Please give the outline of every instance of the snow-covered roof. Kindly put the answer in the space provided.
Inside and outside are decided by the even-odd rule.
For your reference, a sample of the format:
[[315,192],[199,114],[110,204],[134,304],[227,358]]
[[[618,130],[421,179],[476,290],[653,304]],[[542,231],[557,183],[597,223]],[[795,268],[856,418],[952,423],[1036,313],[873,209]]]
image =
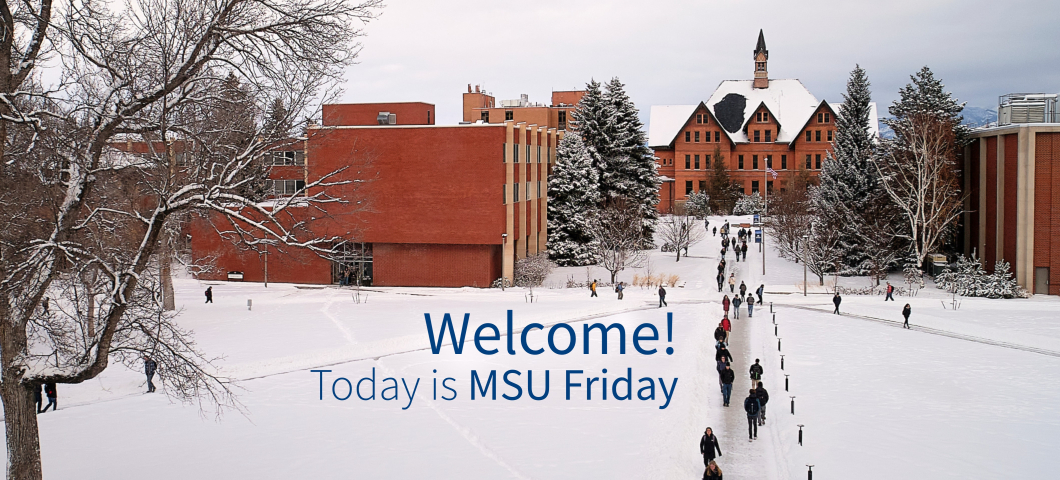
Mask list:
[[[880,134],[879,129],[879,122],[876,102],[870,102],[869,105],[870,109],[869,114],[869,131],[873,138],[878,139]],[[828,102],[829,105],[836,114],[839,114],[842,103],[838,103]]]
[[698,105],[653,105],[650,111],[649,130],[648,135],[649,147],[664,147],[669,146],[686,122],[694,112]]
[[776,141],[781,143],[790,142],[799,134],[798,129],[802,127],[820,104],[798,79],[770,79],[768,88],[753,89],[753,80],[729,80],[721,82],[706,104],[730,134],[733,141],[738,143],[749,142],[744,128],[756,109],[763,104],[769,109],[780,126]]

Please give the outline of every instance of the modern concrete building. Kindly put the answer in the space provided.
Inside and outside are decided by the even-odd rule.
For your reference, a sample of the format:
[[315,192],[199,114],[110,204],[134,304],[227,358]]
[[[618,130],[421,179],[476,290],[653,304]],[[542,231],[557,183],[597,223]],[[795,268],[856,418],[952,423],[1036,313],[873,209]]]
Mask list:
[[[347,104],[323,106],[323,125],[311,127],[301,147],[268,155],[276,196],[314,195],[304,187],[324,175],[339,172],[332,180],[355,182],[329,191],[345,201],[302,209],[290,221],[304,221],[316,238],[341,238],[331,246],[331,259],[293,248],[274,249],[267,255],[269,282],[336,284],[349,268],[361,284],[392,286],[487,286],[502,276],[511,280],[515,260],[545,250],[547,235],[547,179],[555,158],[555,148],[565,132],[547,126],[509,120],[498,124],[434,125],[434,105],[416,102],[392,104]],[[217,268],[201,278],[223,281],[229,272],[240,271],[245,282],[265,280],[265,259],[259,252],[240,249],[232,235],[219,235],[207,218],[192,225],[192,248],[196,259],[212,258]]]
[[1034,294],[1060,294],[1060,118],[1057,114],[1057,94],[1011,94],[1000,97],[997,125],[975,130],[972,135],[973,140],[966,148],[964,158],[963,190],[968,193],[963,221],[963,249],[967,255],[975,251],[990,272],[998,260],[1008,261],[1019,284]]

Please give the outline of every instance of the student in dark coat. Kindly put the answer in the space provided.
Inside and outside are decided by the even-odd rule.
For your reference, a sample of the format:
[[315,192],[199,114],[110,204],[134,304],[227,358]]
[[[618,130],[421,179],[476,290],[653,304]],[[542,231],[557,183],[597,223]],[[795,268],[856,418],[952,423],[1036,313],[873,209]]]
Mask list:
[[661,284],[658,291],[659,299],[659,308],[662,308],[664,306],[668,306],[668,305],[665,300],[666,294],[667,293],[665,289]]
[[911,308],[910,304],[906,304],[902,310],[902,314],[904,318],[904,322],[903,327],[908,329],[910,328],[909,323],[909,317],[911,313]]
[[56,384],[53,382],[49,382],[44,385],[45,396],[46,395],[48,399],[48,404],[41,409],[39,413],[43,413],[48,410],[49,407],[52,407],[53,412],[57,410],[57,395]]
[[145,372],[147,379],[147,386],[148,388],[147,393],[151,393],[155,391],[155,387],[153,384],[152,380],[157,368],[157,363],[152,359],[146,355],[142,358],[144,358],[144,364]]
[[750,389],[748,397],[745,398],[744,407],[747,416],[749,431],[749,441],[757,438],[758,417],[761,409],[761,405],[756,395],[756,389]]
[[746,242],[744,242],[741,247],[741,251],[743,258],[744,261],[746,261],[748,248]]
[[34,394],[36,408],[38,413],[42,412],[43,399],[42,390],[44,386],[40,385],[35,389]]
[[205,295],[206,299],[205,303],[213,303],[212,288],[212,286],[209,286],[205,292]]
[[723,399],[724,403],[723,406],[728,407],[730,399],[732,387],[735,377],[735,373],[727,363],[725,370],[721,373],[722,389]]
[[724,360],[727,362],[731,362],[732,358],[730,353],[728,349],[722,344],[721,348],[717,349],[716,356],[716,361],[720,360]]
[[726,338],[726,332],[723,326],[719,322],[719,326],[716,329],[714,333],[714,338],[719,342],[724,342]]
[[717,438],[713,433],[711,428],[708,427],[701,439],[700,446],[701,454],[703,455],[705,467],[708,467],[711,462],[716,458],[715,453],[716,450],[717,456],[722,456],[722,454]]
[[755,390],[755,394],[759,400],[761,410],[759,417],[759,425],[764,425],[765,420],[766,416],[766,406],[769,400],[769,396],[767,391],[764,387],[762,382],[758,382]]
[[834,314],[840,315],[840,311],[839,310],[842,299],[838,292],[837,291],[834,295],[833,299],[833,303],[835,307],[834,312]]
[[758,299],[758,304],[761,305],[763,304],[764,288],[764,284],[761,284],[756,291],[756,292]]
[[752,387],[754,386],[762,379],[763,369],[759,362],[759,359],[755,359],[755,363],[750,367],[749,372]]
[[709,463],[703,475],[703,480],[715,480],[713,479],[722,480],[723,478],[721,469],[717,466],[716,462],[712,460]]

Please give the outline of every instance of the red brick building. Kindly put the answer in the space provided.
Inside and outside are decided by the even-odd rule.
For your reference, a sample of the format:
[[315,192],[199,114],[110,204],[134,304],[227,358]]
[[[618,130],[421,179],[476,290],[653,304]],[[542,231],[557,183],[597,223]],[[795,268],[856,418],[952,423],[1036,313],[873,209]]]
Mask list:
[[[761,30],[754,53],[754,76],[752,80],[728,80],[721,82],[709,99],[696,105],[674,105],[652,106],[649,125],[649,146],[654,150],[664,182],[660,191],[659,211],[669,211],[691,193],[706,190],[713,167],[715,149],[719,149],[731,177],[748,194],[766,189],[785,188],[800,169],[808,169],[813,176],[819,172],[835,135],[835,118],[840,105],[818,100],[796,79],[769,79],[767,64],[769,56]],[[870,117],[870,126],[874,134],[879,133],[876,108],[873,102]],[[765,174],[768,166],[778,172],[776,180]]]
[[463,95],[463,122],[500,123],[508,121],[531,124],[567,131],[571,126],[570,121],[572,114],[585,91],[553,91],[550,105],[530,102],[528,96],[523,93],[518,100],[502,100],[498,108],[495,96],[482,90],[476,85],[472,91],[472,85],[468,85],[468,92]]
[[996,260],[1008,261],[1018,283],[1032,293],[1060,295],[1060,117],[1057,112],[1057,94],[1013,94],[1000,97],[998,126],[974,130],[972,143],[964,150],[963,189],[967,196],[963,219],[963,249],[966,254],[976,252],[988,271],[993,271]]
[[[273,153],[266,158],[274,164],[271,175],[279,195],[301,194],[306,182],[346,167],[336,180],[366,180],[346,199],[349,203],[326,204],[326,214],[308,209],[302,215],[319,238],[341,237],[346,241],[335,243],[331,260],[291,248],[268,252],[268,281],[325,284],[337,283],[341,272],[349,266],[365,284],[389,286],[488,286],[502,275],[511,280],[514,260],[545,249],[546,236],[547,177],[562,130],[512,121],[496,124],[434,125],[434,105],[422,103],[325,105],[322,125],[310,128],[301,150]],[[192,227],[192,247],[196,259],[215,258],[216,270],[201,277],[222,281],[230,271],[242,272],[244,281],[265,280],[265,255],[237,248],[229,238],[222,238],[205,220]]]

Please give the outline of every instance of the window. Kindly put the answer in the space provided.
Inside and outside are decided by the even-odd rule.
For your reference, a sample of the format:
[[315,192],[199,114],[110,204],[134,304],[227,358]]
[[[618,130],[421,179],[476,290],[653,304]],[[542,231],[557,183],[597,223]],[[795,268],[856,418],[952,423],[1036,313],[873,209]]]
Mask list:
[[751,192],[754,193],[759,191],[759,181],[756,180],[751,182]]
[[485,123],[489,123],[489,110],[485,110],[481,112],[480,116],[481,120]]
[[700,142],[700,131],[696,131],[694,134],[695,141],[696,143]]
[[815,169],[820,170],[821,168],[821,154],[816,154],[815,157]]
[[537,146],[536,149],[536,153],[537,163],[541,164],[541,154],[542,148],[541,146]]
[[767,192],[769,192],[773,191],[773,181],[767,181],[767,186],[766,184]]
[[765,167],[770,168],[772,168],[771,158],[770,156],[766,156],[764,159]]
[[805,140],[809,143],[812,139],[811,135],[811,131],[808,131],[808,129],[805,133]]
[[558,128],[562,130],[566,129],[566,110],[562,110],[558,112]]
[[762,120],[762,114],[761,112],[757,112],[756,115],[756,120],[757,122],[761,122]]
[[692,193],[693,191],[693,183],[690,179],[685,182],[685,194],[686,196]]
[[526,150],[525,155],[526,163],[531,163],[531,146],[526,144],[525,149]]
[[786,170],[787,168],[787,160],[786,155],[781,155],[781,168],[782,170]]
[[824,123],[823,114],[824,113],[818,113],[817,116],[817,122],[820,123]]
[[738,158],[738,169],[744,169],[744,157],[743,155],[739,155]]
[[299,193],[305,189],[305,182],[301,180],[272,180],[272,194],[278,196],[290,196]]
[[519,147],[518,145],[514,145],[513,151],[514,157],[513,159],[514,163],[519,163]]
[[691,133],[690,131],[686,131],[685,134],[685,142],[687,143],[691,142],[690,135],[691,137]]
[[827,133],[827,139],[830,143],[833,139],[833,132],[832,130],[828,130]]
[[810,154],[806,154],[805,159],[805,168],[808,170],[812,168],[812,158]]
[[758,163],[759,158],[758,155],[753,155],[752,158],[752,170],[757,170],[759,167],[759,161]]
[[506,185],[502,185],[502,195],[503,199],[501,203],[506,204],[508,203],[507,190],[507,185],[505,184]]
[[756,62],[756,71],[766,72],[766,63],[764,62]]
[[768,122],[769,120],[769,116],[768,112],[762,112],[762,122]]
[[541,198],[541,181],[537,181],[537,197],[535,198]]
[[518,202],[520,198],[519,193],[519,183],[514,183],[513,186],[513,202]]
[[525,200],[529,200],[531,199],[531,195],[530,182],[526,182],[525,190],[526,196]]
[[711,168],[710,163],[711,159],[711,155],[705,155],[704,157],[705,161],[704,164],[704,168],[709,170]]
[[[709,124],[709,115],[704,115],[703,118],[703,124]],[[709,133],[708,134],[709,136]]]
[[707,189],[705,180],[701,180],[699,181],[698,182],[698,187],[700,192],[706,192]]
[[279,166],[301,166],[305,165],[305,151],[277,151],[269,152],[266,156],[266,165]]
[[753,141],[755,142],[759,142],[761,141],[760,136],[760,131],[758,130],[754,130],[753,133]]
[[694,158],[694,165],[696,170],[699,170],[700,168],[700,155],[695,155]]
[[828,112],[824,113],[824,123],[830,123],[830,113],[826,113]]
[[685,155],[685,168],[686,170],[691,169],[691,156],[689,155]]
[[696,123],[698,124],[702,124],[702,114],[697,114],[696,119]]
[[720,142],[720,133],[719,131],[715,131],[714,134],[714,142]]
[[821,132],[820,130],[816,130],[815,133],[815,141],[820,142],[821,140]]
[[513,111],[511,110],[506,110],[505,113],[505,119],[506,121],[513,120]]
[[429,110],[427,113],[427,124],[430,125],[431,123],[431,113]]
[[770,142],[772,141],[771,130],[765,130],[765,142]]

